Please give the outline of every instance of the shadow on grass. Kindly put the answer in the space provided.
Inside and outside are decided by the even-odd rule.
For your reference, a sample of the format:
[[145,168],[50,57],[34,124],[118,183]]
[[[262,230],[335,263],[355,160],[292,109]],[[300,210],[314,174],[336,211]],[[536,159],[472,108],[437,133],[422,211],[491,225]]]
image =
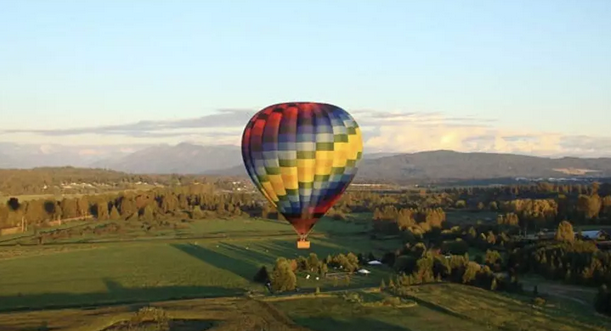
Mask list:
[[60,330],[60,328],[53,327],[49,327],[47,322],[41,322],[39,323],[31,323],[30,325],[21,327],[21,326],[17,329],[12,329],[4,328],[4,326],[0,325],[0,329],[3,330],[27,331],[51,331]]
[[[252,281],[255,274],[260,266],[249,262],[232,257],[198,245],[190,244],[172,244],[173,247],[178,249],[204,262],[242,277],[247,280]],[[262,257],[258,257],[258,259],[262,259]]]
[[247,246],[248,247],[241,247],[237,245],[229,243],[223,243],[219,245],[224,249],[230,251],[234,254],[241,255],[239,256],[244,256],[250,260],[250,261],[255,262],[261,265],[268,264],[274,264],[277,258],[269,254],[257,251],[261,249],[255,246],[251,248]]
[[314,331],[341,331],[364,330],[387,331],[412,331],[411,329],[404,326],[396,326],[382,321],[366,318],[358,318],[347,320],[340,320],[329,317],[300,317],[298,318],[293,318],[294,322],[300,325],[308,328]]
[[306,257],[311,253],[316,253],[320,260],[330,255],[336,255],[340,253],[347,254],[350,252],[357,254],[363,251],[355,248],[359,246],[359,242],[354,240],[351,246],[341,245],[331,239],[321,238],[311,238],[311,248],[306,250],[301,250],[296,247],[296,242],[275,240],[268,242],[267,247],[272,254],[288,258],[294,258],[298,256],[302,256]]
[[[419,298],[411,295],[405,295],[404,297],[415,302],[419,305],[437,312],[439,313],[446,314],[453,317],[463,320],[468,321],[475,321],[467,316],[466,316],[453,311],[446,308],[442,306]],[[422,284],[426,286],[429,284]]]
[[[211,329],[217,325],[220,322],[216,320],[191,320],[177,319],[175,320],[170,320],[168,324],[169,327],[169,331],[191,331],[193,330],[202,331]],[[128,322],[119,322],[114,325],[100,331],[118,331],[141,330],[158,330],[154,322],[147,322],[139,324],[136,328],[130,327]]]
[[[218,287],[196,286],[174,286],[139,288],[127,288],[114,281],[108,279],[104,280],[107,287],[107,292],[81,293],[49,293],[25,295],[0,296],[0,312],[15,311],[23,311],[55,308],[77,308],[88,309],[103,306],[125,304],[145,303],[158,301],[175,300],[243,295],[244,290]],[[133,305],[132,309],[136,310],[142,305]],[[4,329],[0,325],[0,331]]]

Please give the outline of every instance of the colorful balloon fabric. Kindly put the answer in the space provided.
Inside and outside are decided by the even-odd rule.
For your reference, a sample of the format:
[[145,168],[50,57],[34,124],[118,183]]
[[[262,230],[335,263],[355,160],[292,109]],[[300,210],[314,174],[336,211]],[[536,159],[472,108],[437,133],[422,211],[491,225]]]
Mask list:
[[242,156],[247,171],[256,186],[272,204],[293,226],[303,240],[315,224],[341,196],[355,176],[358,164],[362,156],[362,138],[358,124],[346,111],[334,105],[319,103],[294,102],[272,105],[260,111],[251,118],[244,130],[242,140]]

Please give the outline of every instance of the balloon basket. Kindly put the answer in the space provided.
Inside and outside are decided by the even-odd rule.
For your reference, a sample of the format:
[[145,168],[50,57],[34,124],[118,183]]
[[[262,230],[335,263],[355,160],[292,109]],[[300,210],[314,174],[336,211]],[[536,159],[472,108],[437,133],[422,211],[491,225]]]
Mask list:
[[300,249],[309,249],[310,247],[310,242],[306,240],[301,240],[297,241],[297,248]]

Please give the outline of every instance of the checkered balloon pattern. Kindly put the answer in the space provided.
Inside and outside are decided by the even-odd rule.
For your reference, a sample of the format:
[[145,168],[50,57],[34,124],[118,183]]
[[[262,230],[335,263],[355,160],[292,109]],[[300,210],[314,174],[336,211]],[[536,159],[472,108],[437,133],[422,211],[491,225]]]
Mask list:
[[363,145],[360,129],[357,123],[345,110],[329,104],[300,102],[278,104],[267,107],[253,116],[244,129],[242,140],[242,156],[247,171],[256,186],[272,204],[293,226],[299,235],[306,235],[316,223],[341,196],[355,176],[362,154]]

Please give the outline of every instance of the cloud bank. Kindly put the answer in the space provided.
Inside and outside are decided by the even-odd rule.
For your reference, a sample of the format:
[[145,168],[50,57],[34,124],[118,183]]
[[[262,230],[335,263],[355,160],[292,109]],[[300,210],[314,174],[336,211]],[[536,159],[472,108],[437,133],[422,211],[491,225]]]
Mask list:
[[[611,156],[611,137],[577,136],[563,134],[559,132],[534,132],[500,126],[495,120],[475,117],[452,117],[440,112],[390,112],[367,110],[350,111],[362,128],[366,152],[413,152],[444,149],[466,152],[487,152],[510,153],[556,157],[561,156],[581,156],[592,157]],[[135,123],[117,125],[80,127],[57,130],[37,130],[17,129],[0,131],[0,141],[22,143],[52,143],[70,145],[145,145],[166,143],[175,144],[185,141],[202,144],[229,144],[238,145],[243,127],[256,111],[247,109],[222,109],[212,114],[196,118],[161,121],[142,121]],[[96,153],[89,146],[86,153]]]

